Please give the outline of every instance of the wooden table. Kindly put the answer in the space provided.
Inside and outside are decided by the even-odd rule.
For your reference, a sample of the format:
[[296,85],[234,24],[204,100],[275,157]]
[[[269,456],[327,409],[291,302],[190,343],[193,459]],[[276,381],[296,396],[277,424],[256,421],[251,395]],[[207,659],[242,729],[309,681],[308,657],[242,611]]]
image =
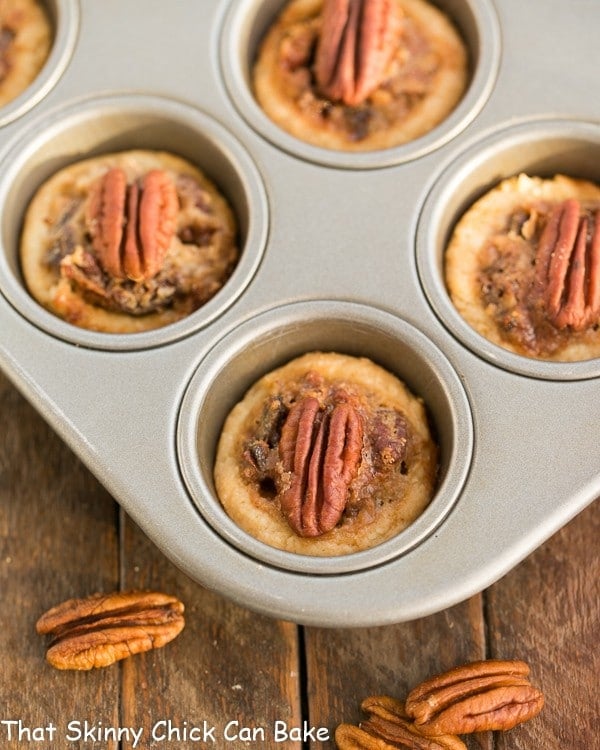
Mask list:
[[[133,748],[334,748],[333,739],[297,741],[292,727],[318,728],[331,738],[338,722],[359,722],[361,698],[385,693],[401,697],[421,679],[462,662],[488,657],[525,659],[531,666],[533,682],[544,690],[547,702],[539,717],[504,734],[485,733],[468,738],[468,748],[508,750],[590,750],[600,747],[599,641],[600,631],[600,506],[593,504],[503,579],[481,594],[438,614],[405,624],[363,629],[325,629],[302,627],[255,614],[197,585],[176,569],[148,540],[13,387],[0,374],[0,580],[2,596],[2,627],[0,631],[0,749]],[[82,673],[56,671],[45,662],[43,641],[35,633],[36,618],[49,607],[69,597],[128,588],[154,588],[177,595],[186,604],[186,626],[182,634],[165,648],[136,656],[105,669]],[[121,741],[111,739],[120,729]]]

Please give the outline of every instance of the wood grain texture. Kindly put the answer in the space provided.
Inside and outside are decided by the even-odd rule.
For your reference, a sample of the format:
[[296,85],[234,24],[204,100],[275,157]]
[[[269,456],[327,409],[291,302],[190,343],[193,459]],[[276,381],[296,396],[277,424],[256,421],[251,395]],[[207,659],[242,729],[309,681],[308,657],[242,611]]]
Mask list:
[[[123,522],[122,560],[124,583],[127,588],[157,588],[176,595],[185,603],[186,626],[178,638],[164,648],[123,663],[123,713],[125,724],[144,727],[144,737],[150,737],[156,723],[158,733],[165,736],[167,721],[183,730],[186,726],[215,727],[216,746],[208,742],[211,747],[262,747],[260,728],[264,728],[265,740],[271,740],[273,721],[280,720],[292,725],[300,723],[300,688],[298,669],[298,630],[295,625],[254,614],[199,586],[174,567],[129,519]],[[286,750],[298,750],[300,746],[296,741],[276,745]],[[224,737],[227,724],[231,722],[227,736],[240,735],[240,741],[228,740]],[[179,733],[182,747],[198,747],[197,743],[183,741],[183,731]],[[245,744],[241,739],[247,735],[256,737],[255,743]],[[176,741],[177,731],[171,735]]]
[[599,746],[600,687],[600,504],[596,501],[487,592],[490,653],[503,658],[515,653],[530,664],[532,680],[545,694],[545,706],[537,718],[497,738],[497,750],[530,750],[536,748],[569,748],[586,750]]
[[[407,623],[375,628],[341,629],[327,629],[307,628],[305,637],[306,647],[308,698],[308,709],[311,722],[328,726],[332,738],[335,727],[341,722],[356,724],[361,720],[360,702],[368,696],[382,694],[403,700],[414,685],[430,676],[463,662],[485,658],[485,631],[481,596],[475,596],[467,601],[434,615]],[[478,735],[468,738],[468,749],[492,750],[491,739],[489,735]],[[334,741],[314,745],[321,750],[328,750],[335,747]]]
[[[56,737],[65,735],[69,722],[88,720],[113,725],[119,720],[118,671],[100,670],[93,673],[59,672],[46,663],[44,642],[35,632],[36,619],[49,607],[73,596],[83,596],[101,590],[113,590],[118,584],[117,505],[35,412],[0,374],[0,423],[2,427],[0,442],[0,588],[3,604],[0,631],[0,693],[1,719],[23,721],[21,741],[16,734],[9,741],[6,726],[0,744],[3,749],[53,747],[35,742],[34,728],[46,727],[50,721],[57,727]],[[89,742],[85,748],[114,748],[116,744]],[[36,736],[48,738],[46,732],[40,731]]]

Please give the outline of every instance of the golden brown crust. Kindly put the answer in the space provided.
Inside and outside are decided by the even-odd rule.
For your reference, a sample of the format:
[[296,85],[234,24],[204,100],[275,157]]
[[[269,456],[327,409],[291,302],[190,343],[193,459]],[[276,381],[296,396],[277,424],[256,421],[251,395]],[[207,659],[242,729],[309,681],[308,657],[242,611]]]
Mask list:
[[[21,242],[21,264],[27,287],[34,298],[53,313],[75,325],[92,330],[114,333],[130,333],[158,328],[181,319],[200,307],[218,291],[230,274],[237,260],[235,219],[227,203],[214,186],[198,169],[184,159],[166,152],[133,150],[91,158],[68,166],[55,174],[39,188],[27,210]],[[101,293],[110,289],[111,298],[95,297],[74,282],[72,273],[85,268],[86,261],[96,257],[86,223],[86,209],[92,187],[98,178],[114,167],[122,169],[130,182],[157,168],[171,177],[177,190],[179,206],[175,233],[165,257],[162,270],[149,283],[135,283],[129,280],[115,281],[97,272]]]
[[442,121],[455,107],[465,90],[467,79],[467,57],[464,44],[447,17],[425,0],[395,0],[403,16],[404,44],[392,58],[385,80],[363,105],[349,107],[331,102],[319,95],[314,85],[311,68],[314,43],[319,30],[322,0],[292,0],[268,32],[261,47],[253,75],[256,96],[265,113],[278,125],[299,139],[324,148],[347,151],[367,151],[389,148],[412,140],[428,132]]
[[38,2],[34,0],[0,0],[0,34],[2,38],[0,45],[0,106],[3,106],[17,97],[30,85],[39,73],[49,54],[51,43],[51,27],[46,14]]
[[[516,280],[519,271],[524,285],[534,270],[536,240],[552,208],[567,199],[574,198],[589,209],[600,208],[600,187],[590,182],[561,175],[547,180],[522,174],[504,180],[474,203],[465,213],[456,225],[445,255],[445,279],[453,302],[459,312],[472,327],[491,342],[518,354],[547,361],[580,361],[600,356],[600,330],[598,324],[580,332],[554,329],[547,321],[537,319],[528,313],[526,287],[521,287],[520,300],[514,301],[507,284],[502,301],[493,299],[494,290],[486,295],[485,291],[489,285],[489,268],[510,267]],[[501,284],[497,273],[494,284]]]
[[[393,375],[367,359],[332,353],[313,352],[302,356],[269,373],[255,383],[229,414],[221,434],[215,466],[215,478],[218,495],[226,511],[239,526],[256,538],[272,546],[295,553],[320,556],[347,554],[370,548],[390,538],[409,525],[426,507],[432,496],[436,479],[437,463],[437,450],[430,434],[424,405]],[[307,538],[296,535],[282,515],[277,500],[265,493],[245,475],[243,457],[248,438],[255,430],[265,404],[272,397],[301,382],[309,373],[315,373],[327,387],[331,385],[355,392],[368,403],[400,413],[408,424],[409,443],[405,466],[375,476],[369,488],[370,499],[347,516],[333,530],[318,537]]]

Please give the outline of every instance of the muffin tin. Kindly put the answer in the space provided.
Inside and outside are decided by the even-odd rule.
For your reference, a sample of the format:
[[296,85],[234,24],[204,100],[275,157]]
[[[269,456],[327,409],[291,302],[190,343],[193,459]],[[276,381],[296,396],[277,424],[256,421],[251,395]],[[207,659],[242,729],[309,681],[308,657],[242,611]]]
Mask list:
[[[282,4],[281,0],[181,0],[165,9],[159,0],[76,4],[75,0],[47,2],[55,27],[55,48],[37,83],[0,113],[0,367],[166,555],[197,581],[250,608],[284,619],[324,626],[377,625],[420,617],[452,605],[491,584],[600,494],[598,360],[570,364],[535,362],[490,345],[466,326],[450,303],[442,280],[442,249],[456,219],[468,204],[501,178],[523,171],[547,175],[559,171],[600,181],[600,102],[591,93],[600,7],[595,0],[583,0],[576,19],[565,3],[476,0],[436,0],[460,28],[472,58],[471,84],[462,102],[446,122],[414,143],[372,154],[338,154],[300,143],[269,122],[252,99],[248,71],[259,37]],[[440,483],[431,505],[413,525],[390,541],[363,553],[326,559],[286,554],[251,539],[225,516],[213,491],[212,468],[218,436],[225,414],[257,377],[297,355],[317,348],[367,356],[397,374],[426,401],[441,448]],[[119,336],[77,329],[40,308],[24,289],[18,262],[18,240],[24,208],[39,183],[63,165],[102,152],[141,147],[172,150],[198,164],[229,199],[240,222],[241,261],[228,283],[204,308],[180,323],[155,331]]]

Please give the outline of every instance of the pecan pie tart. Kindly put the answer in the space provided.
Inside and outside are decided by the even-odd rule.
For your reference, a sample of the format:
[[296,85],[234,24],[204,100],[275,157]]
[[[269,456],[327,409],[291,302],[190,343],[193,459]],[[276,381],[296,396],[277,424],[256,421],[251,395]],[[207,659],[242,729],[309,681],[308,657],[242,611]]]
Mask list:
[[533,358],[552,361],[580,361],[600,356],[600,187],[594,183],[561,175],[548,179],[521,174],[504,180],[473,204],[457,223],[447,249],[445,263],[446,281],[453,303],[468,323],[490,341],[518,354]]
[[166,152],[135,150],[94,157],[71,165],[53,175],[36,193],[27,210],[21,241],[21,262],[26,285],[34,298],[56,315],[75,325],[92,330],[115,333],[139,332],[170,324],[194,312],[214,296],[230,276],[238,258],[235,220],[229,205],[213,184],[194,166],[182,158]]
[[465,45],[447,16],[425,0],[291,0],[263,39],[253,73],[255,94],[261,107],[274,122],[297,138],[324,148],[347,151],[366,151],[393,147],[423,135],[439,124],[454,108],[462,96],[467,85],[467,55]]
[[222,430],[215,465],[216,490],[225,510],[240,527],[264,543],[294,553],[323,556],[347,554],[370,548],[394,536],[416,519],[428,504],[434,492],[437,470],[437,447],[432,437],[423,401],[411,393],[399,379],[370,360],[331,352],[310,352],[261,377],[231,411]]
[[21,94],[35,79],[48,57],[51,45],[51,28],[49,20],[40,3],[35,0],[0,0],[0,106],[3,106]]

